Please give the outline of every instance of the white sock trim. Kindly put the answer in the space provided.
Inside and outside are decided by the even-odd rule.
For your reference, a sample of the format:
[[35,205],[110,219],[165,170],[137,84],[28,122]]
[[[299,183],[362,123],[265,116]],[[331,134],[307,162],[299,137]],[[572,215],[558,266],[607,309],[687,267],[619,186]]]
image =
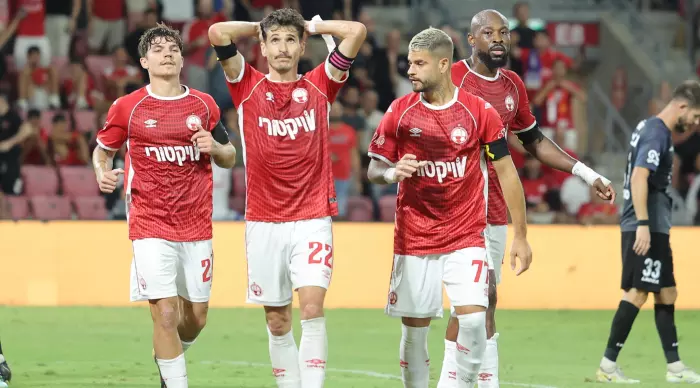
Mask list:
[[196,339],[194,340],[189,342],[187,341],[182,341],[181,339],[182,350],[183,348],[183,353],[187,351],[196,341]]
[[157,359],[158,367],[159,365],[161,375],[165,381],[172,379],[187,377],[185,357],[183,353],[173,359],[165,360],[167,359]]

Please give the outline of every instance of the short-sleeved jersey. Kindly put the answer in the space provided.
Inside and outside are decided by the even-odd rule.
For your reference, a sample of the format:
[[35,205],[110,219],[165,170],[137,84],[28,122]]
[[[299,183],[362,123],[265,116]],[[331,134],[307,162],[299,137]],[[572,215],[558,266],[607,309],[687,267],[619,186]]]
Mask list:
[[185,92],[181,96],[165,98],[154,95],[149,85],[115,101],[109,110],[105,126],[98,132],[97,143],[104,149],[116,151],[126,142],[128,149],[125,162],[125,186],[130,239],[159,238],[176,242],[208,240],[212,238],[212,169],[210,156],[199,152],[198,148],[193,145],[191,138],[195,132],[194,125],[199,124],[206,130],[211,131],[220,120],[220,111],[212,97],[207,94],[185,87]]
[[330,69],[331,64],[326,61],[293,82],[274,82],[246,62],[236,80],[229,80],[228,87],[234,104],[238,111],[244,161],[246,169],[246,220],[265,222],[288,222],[337,215],[337,209],[329,149],[329,110],[348,75],[341,80],[333,79]]
[[398,191],[394,243],[395,254],[418,255],[445,253],[468,247],[483,247],[486,222],[486,186],[487,173],[483,149],[485,145],[503,138],[506,132],[496,110],[482,99],[456,87],[453,101],[443,106],[431,106],[417,93],[412,93],[393,102],[378,127],[369,147],[369,156],[394,166],[405,154],[414,154],[419,161],[428,162],[414,176],[401,182]]
[[661,119],[657,117],[651,117],[639,123],[631,137],[626,166],[623,191],[624,203],[621,224],[622,231],[636,231],[637,225],[637,219],[632,201],[631,180],[632,171],[636,167],[641,167],[649,170],[647,203],[649,220],[649,227],[651,232],[670,233],[671,223],[672,201],[668,190],[671,183],[674,150],[671,138],[671,132]]
[[[472,71],[466,61],[462,60],[453,64],[452,69],[452,79],[454,84],[470,93],[480,97],[491,104],[496,110],[506,128],[514,133],[522,133],[535,127],[537,121],[530,110],[528,98],[524,83],[517,74],[509,70],[499,69],[495,77],[487,77]],[[488,202],[487,223],[494,225],[507,225],[507,208],[501,187],[495,170],[490,161],[487,161],[489,178],[488,183]]]

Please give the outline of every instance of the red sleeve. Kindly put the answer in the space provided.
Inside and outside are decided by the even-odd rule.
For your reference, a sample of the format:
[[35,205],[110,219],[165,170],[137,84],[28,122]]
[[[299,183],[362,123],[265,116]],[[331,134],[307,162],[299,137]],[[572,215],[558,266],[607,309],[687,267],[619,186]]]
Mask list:
[[221,114],[220,109],[214,100],[213,97],[208,94],[204,94],[203,99],[208,109],[209,115],[209,120],[207,124],[207,130],[211,132],[214,128],[219,122],[221,118]]
[[397,136],[398,124],[398,104],[395,100],[386,112],[376,130],[369,147],[368,155],[373,158],[384,161],[392,167],[398,160],[398,140]]
[[526,88],[521,78],[516,73],[509,72],[509,76],[515,84],[518,95],[518,109],[515,116],[510,125],[510,130],[514,132],[523,132],[533,128],[536,124],[536,119],[530,109],[529,100]]
[[452,64],[451,70],[451,76],[453,84],[461,88],[464,78],[468,72],[468,70],[463,61],[459,61]]
[[556,59],[564,62],[567,68],[571,68],[573,66],[573,62],[572,58],[571,58],[565,54],[558,51],[556,53]]
[[233,80],[230,79],[226,76],[228,83],[228,88],[234,104],[237,107],[249,96],[255,86],[264,76],[264,75],[254,68],[240,55],[241,61],[243,61],[243,66],[241,71],[237,78]]
[[100,129],[97,135],[97,142],[99,146],[107,150],[114,151],[118,151],[126,141],[128,136],[128,123],[129,119],[125,110],[130,110],[128,106],[124,106],[128,103],[121,98],[115,101],[110,108],[107,115],[106,121],[102,129]]
[[481,144],[488,144],[505,138],[506,131],[499,114],[493,106],[489,103],[480,98],[478,98],[476,103],[478,104],[479,113],[477,121],[477,125],[479,129]]
[[327,96],[329,103],[334,103],[338,93],[348,79],[348,72],[345,72],[341,80],[334,79],[330,71],[330,67],[332,66],[329,61],[329,57],[327,57],[325,61],[309,72],[304,76]]

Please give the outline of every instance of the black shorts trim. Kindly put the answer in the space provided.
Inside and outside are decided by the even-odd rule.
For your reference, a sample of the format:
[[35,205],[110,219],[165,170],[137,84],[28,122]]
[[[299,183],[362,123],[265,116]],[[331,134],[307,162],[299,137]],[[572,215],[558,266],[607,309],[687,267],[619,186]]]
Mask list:
[[622,232],[621,244],[622,252],[622,271],[621,288],[626,291],[633,288],[654,293],[658,293],[661,289],[676,286],[674,274],[672,251],[670,245],[669,235],[664,233],[651,232],[651,246],[646,255],[642,256],[637,255],[633,249],[636,238],[636,232]]

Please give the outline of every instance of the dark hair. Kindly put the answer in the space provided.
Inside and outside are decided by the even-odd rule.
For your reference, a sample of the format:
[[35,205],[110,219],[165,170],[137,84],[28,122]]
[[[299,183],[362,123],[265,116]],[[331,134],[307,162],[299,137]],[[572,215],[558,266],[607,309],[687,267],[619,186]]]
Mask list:
[[27,55],[30,55],[36,53],[40,54],[40,48],[37,46],[32,46],[27,49]]
[[138,50],[140,57],[145,57],[150,48],[159,38],[163,38],[168,42],[175,42],[182,51],[183,47],[183,43],[179,31],[175,30],[164,24],[158,22],[157,26],[151,28],[144,32],[144,34],[139,38]]
[[700,82],[693,80],[688,80],[679,85],[673,92],[673,99],[678,99],[682,100],[687,101],[690,107],[695,108],[700,107]]
[[27,119],[32,119],[39,118],[41,117],[41,113],[39,110],[35,109],[30,109],[27,113]]
[[305,21],[302,15],[294,9],[288,8],[282,8],[274,11],[266,17],[260,22],[260,28],[263,40],[267,40],[267,32],[278,27],[292,27],[296,30],[300,40],[303,38]]
[[66,116],[64,114],[58,113],[54,115],[52,119],[52,123],[55,124],[61,122],[66,122],[67,120]]

